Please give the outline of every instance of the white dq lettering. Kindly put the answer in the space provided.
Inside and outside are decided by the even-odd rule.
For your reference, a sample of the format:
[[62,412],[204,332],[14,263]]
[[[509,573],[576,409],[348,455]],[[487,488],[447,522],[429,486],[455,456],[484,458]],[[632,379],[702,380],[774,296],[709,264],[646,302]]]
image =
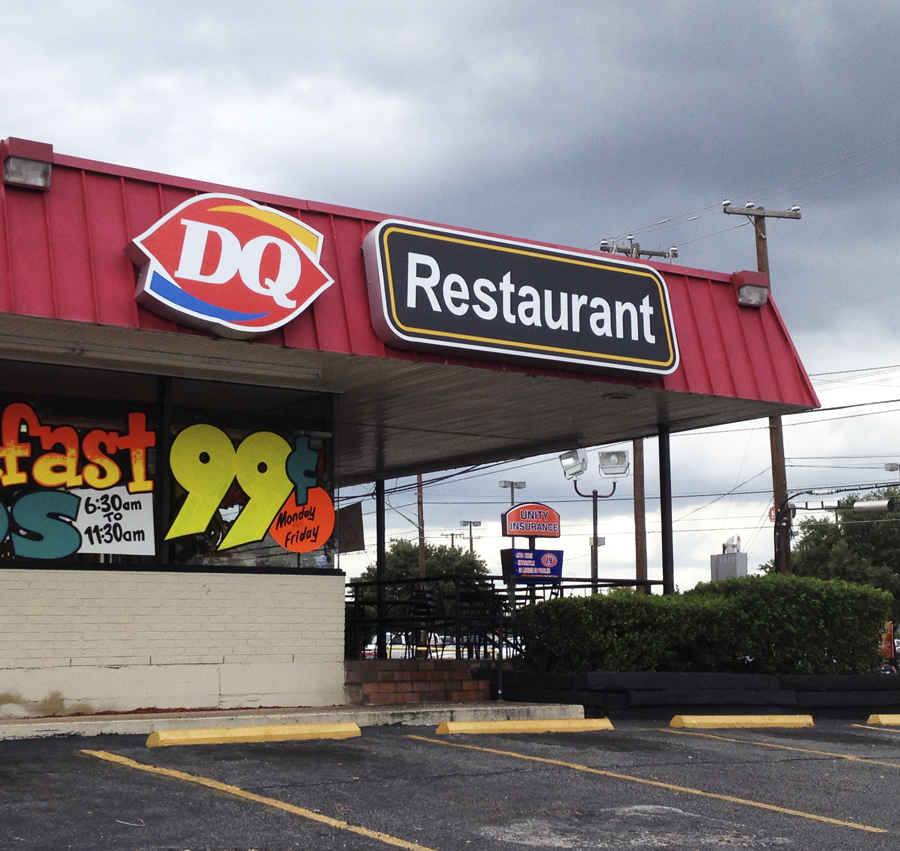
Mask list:
[[[253,292],[270,297],[281,307],[290,308],[296,307],[296,302],[288,297],[300,281],[302,263],[299,251],[288,242],[273,236],[264,235],[252,239],[242,248],[237,237],[226,228],[182,218],[181,222],[186,229],[178,268],[175,273],[176,277],[208,284],[220,285],[229,282],[237,272],[245,286]],[[274,278],[260,276],[264,253],[271,246],[279,251],[278,272]],[[209,247],[210,235],[215,235],[219,242],[219,256],[215,269],[205,274],[201,270]]]

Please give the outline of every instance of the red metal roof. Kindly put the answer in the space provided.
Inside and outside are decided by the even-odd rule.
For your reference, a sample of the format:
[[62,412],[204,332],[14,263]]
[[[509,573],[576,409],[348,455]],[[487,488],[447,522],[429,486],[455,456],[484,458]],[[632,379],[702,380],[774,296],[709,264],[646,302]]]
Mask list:
[[[228,351],[230,358],[303,365],[318,370],[319,379],[303,383],[343,393],[346,427],[348,478],[361,481],[377,473],[443,466],[472,457],[509,457],[577,442],[600,443],[654,433],[657,422],[666,422],[673,431],[817,407],[819,403],[773,301],[759,308],[739,307],[732,275],[652,263],[667,282],[680,352],[680,365],[670,376],[609,376],[515,362],[504,363],[398,350],[386,347],[373,331],[361,245],[367,232],[387,216],[122,168],[54,154],[51,190],[45,192],[0,185],[0,332],[12,340],[35,334],[52,339],[98,343],[111,338],[138,352],[145,345],[168,352],[182,365]],[[310,225],[325,236],[321,264],[336,280],[299,318],[257,343],[233,343],[163,320],[134,301],[136,271],[124,248],[175,206],[199,193],[225,191],[280,210]],[[455,436],[468,430],[480,440],[450,440],[443,453],[435,448],[431,428],[448,414],[435,389],[431,409],[415,418],[437,383],[441,394],[456,391],[479,411],[467,416],[457,410]],[[549,409],[568,422],[552,429],[522,416],[522,399],[532,399],[540,417],[544,405],[535,399],[533,379],[552,379],[551,385],[540,382],[541,393],[559,394]],[[374,458],[366,443],[394,428],[407,430],[393,457]],[[601,409],[617,396],[630,397],[628,412],[611,413],[605,421]],[[166,334],[129,337],[117,328]],[[157,356],[151,368],[167,371]],[[151,369],[136,362],[123,368]]]

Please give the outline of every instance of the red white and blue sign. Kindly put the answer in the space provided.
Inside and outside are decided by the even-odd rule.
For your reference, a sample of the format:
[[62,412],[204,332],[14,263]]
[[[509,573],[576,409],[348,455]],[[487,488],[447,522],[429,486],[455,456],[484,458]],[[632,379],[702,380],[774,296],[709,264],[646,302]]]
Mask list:
[[132,241],[128,253],[141,270],[135,298],[141,305],[169,319],[209,331],[224,337],[241,338],[268,333],[292,321],[335,281],[320,265],[323,236],[301,221],[269,207],[261,206],[238,196],[205,193],[181,204]]
[[518,582],[551,582],[559,580],[562,574],[563,560],[563,551],[557,550],[533,550],[510,549],[501,551],[501,559],[504,569],[504,576],[508,579],[513,579]]

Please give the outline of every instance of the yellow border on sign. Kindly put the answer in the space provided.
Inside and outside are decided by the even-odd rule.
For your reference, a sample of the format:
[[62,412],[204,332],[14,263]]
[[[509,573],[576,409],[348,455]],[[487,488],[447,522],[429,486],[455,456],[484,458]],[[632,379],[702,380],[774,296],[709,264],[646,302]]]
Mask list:
[[[537,351],[588,358],[595,361],[617,361],[625,363],[642,364],[664,368],[673,365],[676,355],[669,324],[670,307],[660,279],[646,271],[566,256],[544,251],[534,250],[453,236],[437,234],[424,230],[399,226],[390,226],[380,234],[392,318],[397,327],[408,333],[439,337],[492,345],[503,346],[507,351],[516,347]],[[538,258],[555,260],[566,263],[651,278],[657,286],[662,306],[666,340],[670,354],[666,361],[627,357],[609,354],[602,355],[575,349],[556,348],[539,344],[514,342],[500,339],[467,335],[406,326],[398,319],[388,243],[388,236],[394,232],[426,237],[473,247],[494,249],[500,251]]]

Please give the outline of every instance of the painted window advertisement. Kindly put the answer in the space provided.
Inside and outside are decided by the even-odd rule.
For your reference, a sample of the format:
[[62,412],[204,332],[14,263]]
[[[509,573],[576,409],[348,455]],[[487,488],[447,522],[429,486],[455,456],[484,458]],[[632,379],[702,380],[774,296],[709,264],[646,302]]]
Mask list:
[[[268,430],[229,432],[211,422],[193,423],[174,433],[164,470],[157,470],[158,436],[143,411],[130,411],[116,425],[90,428],[81,417],[67,421],[41,414],[31,403],[15,402],[3,406],[0,427],[0,558],[10,560],[126,561],[133,559],[183,563],[277,564],[330,567],[335,516],[326,470],[325,439],[304,434],[287,436]],[[156,528],[164,488],[170,493],[162,531]],[[162,552],[158,552],[157,539],[163,539]]]
[[175,513],[165,538],[173,543],[175,562],[259,561],[321,567],[330,566],[330,540],[335,526],[335,512],[329,491],[325,486],[325,448],[323,439],[302,435],[289,440],[279,433],[263,430],[235,436],[208,422],[188,426],[175,435],[170,454],[170,470],[175,483]]
[[129,412],[122,427],[85,428],[59,421],[45,422],[31,404],[15,402],[4,406],[0,423],[0,557],[7,559],[65,559],[80,555],[113,554],[127,556],[151,556],[155,553],[153,499],[155,485],[150,472],[150,454],[156,444],[156,434],[148,428],[145,412]]

